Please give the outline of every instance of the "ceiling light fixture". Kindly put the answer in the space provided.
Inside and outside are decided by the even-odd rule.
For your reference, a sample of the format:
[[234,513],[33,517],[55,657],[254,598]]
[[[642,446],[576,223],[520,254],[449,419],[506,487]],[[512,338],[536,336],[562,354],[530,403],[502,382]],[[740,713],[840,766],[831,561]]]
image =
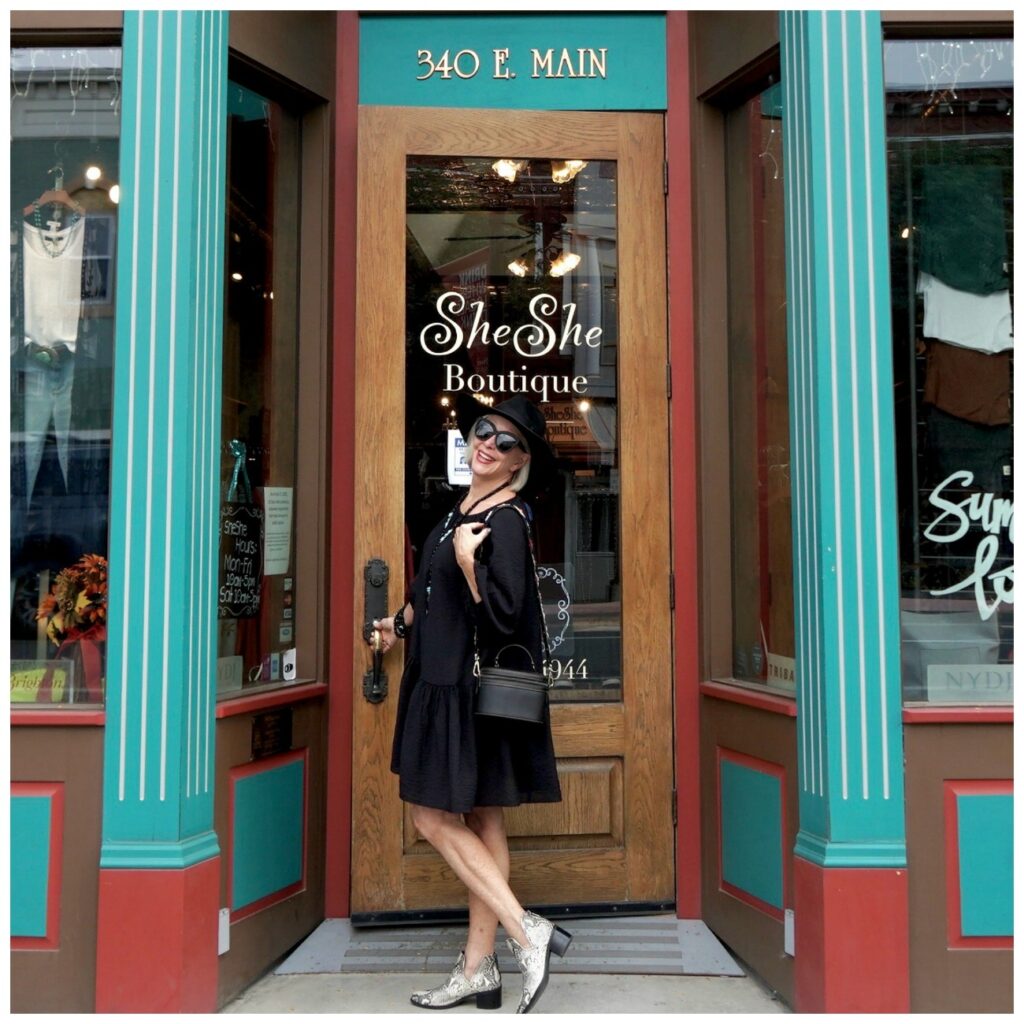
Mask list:
[[528,268],[524,259],[521,257],[507,264],[507,269],[516,277],[522,278],[526,276]]
[[108,195],[111,202],[115,205],[119,203],[120,195],[120,189],[119,184],[113,184],[108,191]]
[[587,166],[587,162],[579,159],[573,159],[569,160],[552,160],[552,179],[555,183],[564,184],[573,180],[577,174]]

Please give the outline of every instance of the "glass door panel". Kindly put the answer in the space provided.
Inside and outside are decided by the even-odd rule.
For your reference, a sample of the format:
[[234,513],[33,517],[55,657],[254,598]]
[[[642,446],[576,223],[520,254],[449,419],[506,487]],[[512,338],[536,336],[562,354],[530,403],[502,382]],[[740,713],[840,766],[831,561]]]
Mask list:
[[424,537],[460,496],[469,474],[459,460],[463,442],[455,426],[455,397],[465,391],[490,404],[523,393],[541,407],[560,466],[558,477],[540,497],[538,561],[556,675],[553,701],[615,701],[622,696],[619,470],[617,419],[618,278],[616,162],[608,160],[502,158],[494,157],[410,156],[406,163],[406,517],[413,564],[417,566]]

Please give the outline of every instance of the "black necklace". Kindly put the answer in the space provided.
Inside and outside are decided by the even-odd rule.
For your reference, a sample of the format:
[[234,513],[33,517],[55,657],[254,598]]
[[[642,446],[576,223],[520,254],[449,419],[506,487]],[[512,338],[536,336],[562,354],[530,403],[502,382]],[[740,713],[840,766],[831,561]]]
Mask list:
[[429,607],[431,587],[432,564],[436,553],[440,546],[473,511],[477,506],[507,487],[510,482],[506,481],[471,504],[465,512],[460,511],[460,506],[468,495],[468,491],[463,495],[459,499],[444,521],[444,526],[441,533],[430,554],[427,565],[426,586],[426,611]]

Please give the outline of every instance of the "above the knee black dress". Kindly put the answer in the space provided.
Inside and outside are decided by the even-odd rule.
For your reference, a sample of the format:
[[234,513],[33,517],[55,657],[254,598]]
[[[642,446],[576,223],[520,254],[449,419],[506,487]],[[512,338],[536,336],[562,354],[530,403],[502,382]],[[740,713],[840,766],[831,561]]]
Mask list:
[[[461,522],[485,521],[492,532],[479,547],[475,582],[483,600],[477,604],[456,561],[448,517],[433,530],[423,546],[423,563],[413,586],[413,616],[409,654],[400,689],[391,768],[400,778],[400,797],[407,802],[462,814],[482,806],[512,806],[532,802],[558,802],[560,797],[548,710],[541,724],[474,715],[474,626],[477,632],[482,665],[491,665],[500,650],[516,643],[525,647],[539,669],[542,655],[541,621],[524,517],[515,508],[504,506],[468,515]],[[525,652],[510,648],[501,655],[502,667],[529,668]]]

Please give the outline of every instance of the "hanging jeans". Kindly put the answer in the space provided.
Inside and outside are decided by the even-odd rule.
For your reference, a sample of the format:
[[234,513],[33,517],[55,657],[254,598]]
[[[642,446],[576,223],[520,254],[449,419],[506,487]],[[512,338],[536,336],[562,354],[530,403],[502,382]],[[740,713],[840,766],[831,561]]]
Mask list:
[[58,459],[64,482],[67,488],[69,455],[69,436],[74,369],[74,357],[68,354],[56,365],[47,366],[39,362],[24,351],[22,357],[24,392],[24,449],[26,480],[26,508],[30,506],[51,420],[57,445]]

